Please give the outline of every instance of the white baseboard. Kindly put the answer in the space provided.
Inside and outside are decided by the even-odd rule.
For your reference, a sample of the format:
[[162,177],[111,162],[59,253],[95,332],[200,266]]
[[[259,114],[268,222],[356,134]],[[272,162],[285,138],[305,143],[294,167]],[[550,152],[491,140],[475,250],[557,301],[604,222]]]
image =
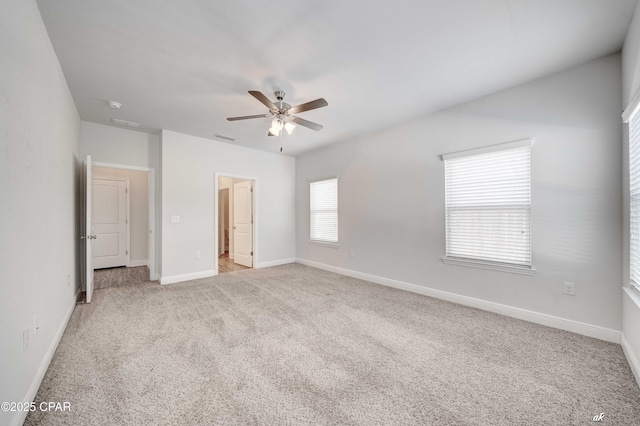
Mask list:
[[625,337],[623,333],[621,335],[621,345],[624,353],[630,366],[637,383],[640,387],[640,361],[632,349]]
[[305,265],[356,278],[391,287],[404,290],[447,301],[535,323],[572,332],[606,341],[621,344],[621,335],[620,331],[541,313],[492,302],[413,284],[338,267],[305,259],[297,258],[296,262]]
[[264,268],[276,266],[287,264],[294,263],[296,262],[296,258],[287,258],[285,259],[280,259],[272,261],[261,262],[256,265],[256,269],[263,268]]
[[[43,358],[32,382],[21,401],[24,402],[33,402],[46,372],[48,368],[71,316],[74,310],[81,291],[81,289],[78,289],[71,303],[46,352]],[[16,412],[10,424],[14,426],[18,426],[23,424],[27,416],[28,412]]]
[[166,276],[160,277],[160,284],[164,285],[165,284],[169,284],[198,279],[211,277],[217,275],[217,270],[207,270],[209,271],[204,271],[186,274],[170,276]]
[[127,267],[131,267],[148,266],[149,262],[148,259],[143,259],[139,260],[134,260],[130,261]]

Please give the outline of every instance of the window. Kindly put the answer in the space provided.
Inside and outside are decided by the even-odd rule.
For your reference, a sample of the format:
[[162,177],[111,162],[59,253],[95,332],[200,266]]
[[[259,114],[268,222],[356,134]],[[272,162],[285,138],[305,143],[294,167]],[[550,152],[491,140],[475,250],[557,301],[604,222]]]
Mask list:
[[637,113],[637,109],[629,119],[629,179],[630,201],[630,275],[631,285],[640,291],[640,117]]
[[477,266],[531,274],[530,214],[531,196],[530,151],[531,140],[524,140],[479,149],[444,155],[445,177],[446,252],[445,263],[475,264]]
[[310,241],[317,242],[338,245],[338,177],[329,179],[311,182],[310,185]]

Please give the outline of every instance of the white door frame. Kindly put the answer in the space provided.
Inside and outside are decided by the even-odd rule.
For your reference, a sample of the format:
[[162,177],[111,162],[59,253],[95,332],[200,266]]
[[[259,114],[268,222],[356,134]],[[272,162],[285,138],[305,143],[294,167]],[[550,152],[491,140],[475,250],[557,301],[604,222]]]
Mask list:
[[[95,186],[95,180],[103,180],[125,182],[126,188],[126,244],[126,255],[127,259],[125,267],[130,267],[131,263],[131,231],[130,226],[131,222],[130,207],[130,180],[127,178],[114,178],[106,177],[102,175],[97,175],[93,174],[93,181]],[[102,167],[100,166],[94,166],[95,167]],[[95,264],[94,267],[95,270]]]
[[108,163],[98,162],[94,162],[92,166],[148,172],[149,173],[148,192],[148,226],[149,230],[148,247],[149,269],[150,273],[150,280],[154,281],[158,279],[156,246],[156,239],[155,235],[157,234],[156,223],[156,206],[155,201],[156,197],[155,174],[155,168],[150,168]]
[[214,231],[214,253],[215,275],[218,275],[218,260],[219,218],[218,210],[219,187],[219,177],[227,177],[235,179],[249,180],[253,181],[253,201],[252,205],[253,213],[253,250],[254,254],[253,259],[253,268],[255,269],[258,262],[259,251],[257,250],[258,242],[258,225],[259,225],[257,204],[258,206],[258,179],[254,177],[221,172],[214,172],[214,218],[215,222]]

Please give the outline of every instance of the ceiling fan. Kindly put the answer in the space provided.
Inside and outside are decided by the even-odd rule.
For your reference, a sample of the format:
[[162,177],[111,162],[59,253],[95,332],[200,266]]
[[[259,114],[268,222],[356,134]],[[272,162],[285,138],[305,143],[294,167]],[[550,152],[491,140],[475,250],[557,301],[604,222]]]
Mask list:
[[326,100],[322,98],[295,106],[292,106],[282,101],[285,95],[284,91],[277,90],[273,93],[277,99],[276,103],[272,102],[269,98],[259,91],[249,91],[248,93],[255,97],[256,99],[269,108],[269,114],[262,114],[246,116],[232,117],[227,118],[228,121],[236,121],[249,119],[274,117],[269,129],[268,136],[279,136],[284,128],[290,135],[296,127],[296,124],[317,131],[321,130],[324,126],[298,117],[295,114],[327,106],[328,104]]

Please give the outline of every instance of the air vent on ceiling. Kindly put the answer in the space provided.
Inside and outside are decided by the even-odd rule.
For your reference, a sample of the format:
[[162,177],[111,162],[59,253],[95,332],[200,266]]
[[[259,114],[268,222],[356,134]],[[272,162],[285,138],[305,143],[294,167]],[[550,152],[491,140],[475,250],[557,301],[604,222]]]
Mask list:
[[140,123],[132,122],[124,120],[118,119],[113,118],[111,121],[115,124],[131,127],[140,127],[141,125]]
[[228,142],[232,142],[236,140],[236,138],[228,136],[223,135],[216,133],[215,135],[214,133],[214,138],[216,138],[220,140]]

